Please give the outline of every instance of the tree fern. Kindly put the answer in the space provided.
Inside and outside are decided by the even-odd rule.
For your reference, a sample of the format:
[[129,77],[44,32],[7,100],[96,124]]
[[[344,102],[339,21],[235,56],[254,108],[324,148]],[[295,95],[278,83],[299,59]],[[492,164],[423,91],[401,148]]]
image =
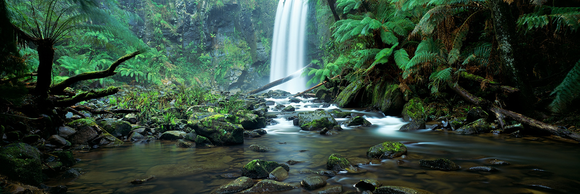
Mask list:
[[486,66],[489,65],[489,61],[492,45],[491,43],[483,43],[468,51],[467,53],[469,53],[465,58],[465,59],[462,63],[462,65],[466,65],[469,63],[474,63],[482,66]]
[[453,69],[451,68],[447,68],[442,70],[433,72],[430,76],[429,79],[431,81],[429,84],[429,89],[430,87],[432,93],[437,93],[441,87],[441,86],[445,86],[447,82],[452,80],[452,73]]
[[551,109],[555,112],[563,112],[571,102],[580,97],[580,61],[578,61],[572,69],[567,75],[564,79],[553,91],[550,95],[555,95],[555,98],[550,105]]
[[360,0],[337,0],[336,3],[337,11],[343,10],[342,11],[342,13],[345,14],[350,12],[350,11],[358,9],[362,4],[362,1]]
[[544,27],[551,23],[556,25],[556,31],[563,30],[567,30],[576,31],[580,26],[580,7],[562,7],[540,6],[542,7],[537,7],[535,12],[529,14],[521,15],[518,20],[517,23],[520,28],[526,27],[527,30],[530,30]]
[[404,69],[408,63],[410,61],[409,56],[406,50],[402,49],[395,51],[394,56],[395,62],[400,69]]
[[354,68],[361,68],[364,63],[372,59],[374,59],[377,54],[378,53],[382,50],[380,49],[372,48],[374,49],[366,49],[355,51],[354,54],[357,58]]
[[366,71],[367,74],[371,69],[373,69],[376,64],[381,64],[386,63],[388,62],[388,58],[392,55],[393,51],[398,44],[399,43],[395,43],[391,48],[386,48],[382,50],[375,56],[375,60],[371,65]]

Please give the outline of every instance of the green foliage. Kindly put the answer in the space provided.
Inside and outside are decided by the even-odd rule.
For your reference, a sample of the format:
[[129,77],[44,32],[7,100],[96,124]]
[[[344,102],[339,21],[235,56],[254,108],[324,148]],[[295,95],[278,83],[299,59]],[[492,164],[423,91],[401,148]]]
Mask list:
[[342,13],[345,14],[357,9],[362,5],[363,1],[361,0],[337,0],[336,3],[336,7],[337,11],[343,10],[342,11]]
[[492,44],[490,43],[484,43],[475,47],[468,52],[469,53],[470,52],[462,63],[462,65],[466,65],[470,63],[479,64],[477,65],[485,66],[489,65],[489,61],[491,50]]
[[529,31],[538,28],[542,28],[546,26],[551,23],[556,26],[555,27],[556,32],[569,30],[573,32],[577,30],[580,26],[580,7],[560,7],[542,6],[538,6],[533,13],[521,15],[518,19],[517,23],[520,28],[525,28]]
[[550,105],[552,111],[557,112],[561,112],[565,111],[568,107],[567,107],[572,101],[576,100],[580,97],[580,93],[577,91],[580,91],[580,61],[578,61],[572,69],[567,75],[562,82],[555,88],[551,94],[556,96]]
[[452,80],[452,73],[453,69],[451,68],[447,68],[442,70],[433,72],[430,76],[429,79],[431,81],[429,84],[429,89],[430,87],[432,93],[438,93],[440,88],[448,84],[446,83]]
[[[349,63],[349,59],[348,58],[344,56],[340,56],[334,63],[330,63],[324,64],[324,66],[320,69],[310,68],[310,72],[309,70],[308,75],[309,76],[315,75],[312,79],[308,81],[307,85],[312,84],[316,82],[320,83],[324,81],[326,77],[327,78],[334,77],[334,76],[339,74],[343,67]],[[311,63],[317,64],[320,62],[316,60]],[[306,70],[305,72],[302,74],[306,74]]]

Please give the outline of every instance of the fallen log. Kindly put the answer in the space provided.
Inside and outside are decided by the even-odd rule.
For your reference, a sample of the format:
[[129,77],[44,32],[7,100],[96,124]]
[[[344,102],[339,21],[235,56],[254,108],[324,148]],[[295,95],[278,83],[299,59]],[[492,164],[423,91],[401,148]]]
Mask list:
[[500,121],[500,125],[503,125],[503,117],[507,116],[519,122],[552,134],[563,137],[572,139],[576,141],[580,142],[580,134],[572,132],[564,128],[542,122],[534,119],[512,111],[503,109],[484,99],[473,95],[463,88],[456,84],[450,83],[449,82],[449,86],[465,100],[471,103],[482,107],[487,109],[491,112],[493,112]]
[[85,106],[72,106],[72,108],[80,110],[87,111],[93,114],[106,114],[125,113],[137,113],[142,111],[135,109],[122,109],[104,110],[95,110],[89,107]]
[[[297,94],[292,97],[295,97],[300,96],[304,94],[305,93],[309,92],[323,85],[329,81],[328,79],[320,83],[315,86],[311,87],[311,88]],[[332,78],[329,79],[334,79],[340,76],[341,75],[336,75],[338,76],[335,76]]]
[[492,88],[496,90],[501,90],[507,93],[514,93],[519,91],[519,89],[514,87],[502,85],[500,85],[500,83],[489,80],[477,75],[471,74],[464,71],[460,73],[459,72],[459,76],[465,79],[468,79],[474,81],[479,82],[484,85]]
[[255,90],[250,91],[249,94],[253,94],[258,93],[271,88],[277,86],[293,79],[300,76],[305,69],[311,66],[311,64],[310,64],[305,67],[299,70],[288,76],[277,80],[269,83]]

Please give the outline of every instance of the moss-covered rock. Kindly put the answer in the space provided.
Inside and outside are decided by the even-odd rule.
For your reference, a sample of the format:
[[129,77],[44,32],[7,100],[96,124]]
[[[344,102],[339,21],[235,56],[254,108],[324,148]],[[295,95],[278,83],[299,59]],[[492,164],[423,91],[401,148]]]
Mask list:
[[241,110],[236,113],[237,118],[238,117],[239,117],[238,122],[239,120],[239,124],[241,124],[243,128],[247,130],[263,128],[266,127],[266,118],[253,113],[254,112],[243,110]]
[[407,153],[407,149],[405,145],[399,142],[394,142],[388,141],[376,145],[370,148],[367,152],[367,157],[372,158],[388,158],[386,159],[395,158],[401,156]]
[[111,118],[106,118],[108,119],[99,120],[97,123],[101,128],[113,135],[117,137],[119,137],[128,136],[132,129],[131,125],[132,124],[127,121],[119,120]]
[[159,139],[166,140],[173,140],[184,139],[187,133],[182,131],[177,131],[173,130],[175,131],[166,131],[161,135]]
[[348,126],[359,126],[368,127],[372,125],[372,123],[371,123],[363,117],[361,116],[356,116],[351,118],[346,121],[345,120],[345,125]]
[[301,181],[301,185],[306,189],[309,190],[313,190],[324,187],[327,183],[325,179],[321,176],[317,175],[312,175],[308,176]]
[[114,147],[123,145],[124,142],[109,133],[105,132],[104,132],[96,138],[95,139],[92,143],[95,144],[107,147]]
[[420,166],[422,167],[447,171],[459,170],[461,167],[450,160],[445,158],[439,158],[441,159],[431,160],[420,160]]
[[434,193],[425,190],[407,187],[399,186],[380,186],[382,187],[378,187],[374,192],[373,190],[373,194],[432,194]]
[[403,94],[399,88],[399,84],[391,84],[384,87],[381,85],[377,85],[375,91],[369,95],[373,95],[373,106],[377,108],[381,111],[386,115],[398,115],[402,110],[404,106],[405,102],[403,98]]
[[215,114],[204,118],[198,121],[193,124],[193,128],[197,134],[207,137],[211,141],[213,145],[232,145],[243,144],[244,140],[243,136],[244,128],[239,124],[232,124],[238,122],[239,122],[239,117],[232,115]]
[[463,126],[456,130],[456,133],[461,134],[467,134],[465,135],[472,134],[477,134],[490,132],[491,130],[492,129],[490,124],[485,121],[485,118],[481,118],[464,126]]
[[238,178],[237,179],[219,187],[219,188],[212,192],[213,193],[217,194],[221,194],[236,193],[252,187],[254,183],[252,179],[248,177],[243,176]]
[[275,193],[290,190],[297,188],[295,185],[287,183],[280,182],[272,180],[262,180],[249,189],[243,191],[240,193]]
[[41,157],[41,153],[37,148],[24,143],[14,143],[0,148],[0,173],[4,175],[13,180],[19,181],[23,183],[34,185],[39,185],[43,179]]
[[252,178],[267,178],[270,172],[271,172],[278,167],[282,166],[286,171],[289,171],[289,167],[287,165],[278,163],[273,161],[267,161],[256,159],[254,159],[245,165],[242,169],[242,176],[246,176]]
[[197,147],[201,147],[209,145],[213,145],[209,139],[203,136],[199,135],[197,135],[195,139],[195,142]]
[[70,167],[76,164],[77,162],[72,152],[70,151],[54,151],[50,153],[50,154],[57,157],[60,162],[65,166]]
[[290,112],[295,111],[295,107],[291,106],[293,105],[289,105],[285,107],[281,110],[285,112]]
[[338,130],[342,130],[342,129],[338,123],[332,116],[331,114],[323,110],[315,110],[317,111],[306,112],[298,114],[298,124],[302,130],[310,131],[321,130],[325,128],[330,129]]
[[326,168],[329,170],[340,171],[349,168],[353,167],[352,166],[349,160],[339,154],[334,154],[336,153],[332,154],[331,154],[328,159],[326,164]]
[[405,104],[402,112],[403,120],[408,121],[416,120],[421,121],[426,121],[427,117],[427,107],[426,107],[421,99],[417,97],[410,99],[406,104]]
[[360,90],[364,88],[363,82],[360,80],[356,80],[358,81],[352,82],[346,87],[346,88],[342,90],[335,100],[339,107],[353,107],[355,103],[356,104],[355,100],[356,94],[358,94]]
[[345,118],[349,116],[351,116],[351,112],[344,112],[340,110],[336,109],[331,111],[331,115],[335,118]]
[[78,119],[67,124],[69,126],[73,127],[76,131],[77,132],[71,135],[69,140],[74,144],[88,144],[88,141],[92,140],[98,136],[98,134],[95,129],[97,125],[95,121],[91,118],[85,118],[81,119]]

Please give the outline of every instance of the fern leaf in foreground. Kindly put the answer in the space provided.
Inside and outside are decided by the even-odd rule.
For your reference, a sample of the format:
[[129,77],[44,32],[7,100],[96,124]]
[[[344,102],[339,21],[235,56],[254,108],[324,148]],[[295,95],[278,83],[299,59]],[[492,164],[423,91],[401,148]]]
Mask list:
[[560,85],[557,86],[551,94],[552,95],[557,95],[550,105],[552,111],[557,112],[562,112],[568,107],[565,107],[574,100],[580,97],[580,61],[578,61],[572,69],[567,75]]

